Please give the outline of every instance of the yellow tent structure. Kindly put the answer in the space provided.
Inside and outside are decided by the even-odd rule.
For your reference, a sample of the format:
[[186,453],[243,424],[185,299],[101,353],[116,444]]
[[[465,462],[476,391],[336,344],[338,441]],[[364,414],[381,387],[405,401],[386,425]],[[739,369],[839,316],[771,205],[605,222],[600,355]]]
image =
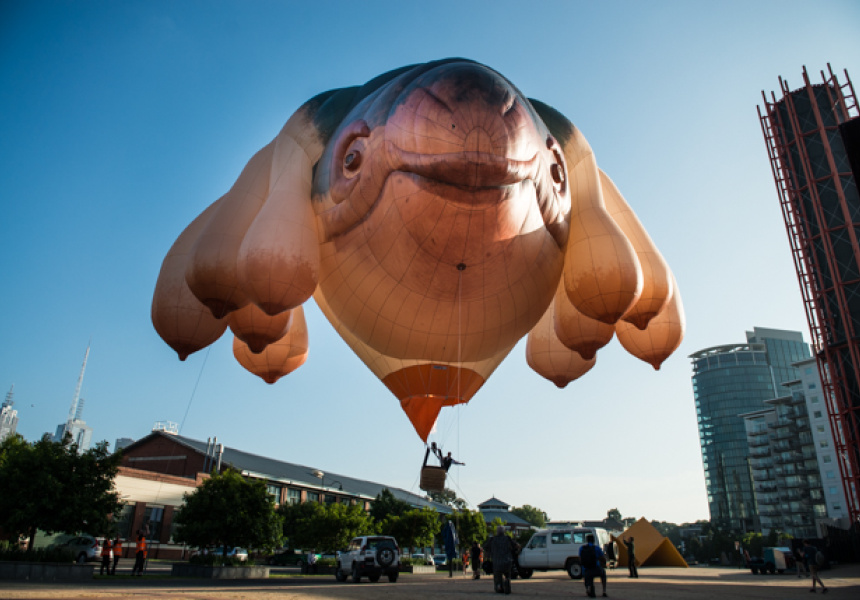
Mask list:
[[636,559],[639,566],[651,566],[688,567],[687,563],[669,539],[659,533],[655,527],[645,518],[641,518],[620,536],[614,538],[618,551],[618,566],[628,566],[627,548],[622,541],[626,538],[634,537]]

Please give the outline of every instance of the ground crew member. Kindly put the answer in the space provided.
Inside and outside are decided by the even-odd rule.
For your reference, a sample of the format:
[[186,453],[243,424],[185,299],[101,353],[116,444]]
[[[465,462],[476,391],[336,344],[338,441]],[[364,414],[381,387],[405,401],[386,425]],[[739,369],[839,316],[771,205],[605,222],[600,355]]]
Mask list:
[[100,575],[103,575],[106,569],[108,575],[111,575],[111,570],[110,566],[111,562],[111,555],[112,545],[110,539],[106,536],[103,542],[101,550],[101,558],[102,560],[100,568]]
[[139,532],[136,547],[135,563],[132,571],[132,575],[142,576],[142,575],[147,554],[147,549],[146,540],[142,532]]

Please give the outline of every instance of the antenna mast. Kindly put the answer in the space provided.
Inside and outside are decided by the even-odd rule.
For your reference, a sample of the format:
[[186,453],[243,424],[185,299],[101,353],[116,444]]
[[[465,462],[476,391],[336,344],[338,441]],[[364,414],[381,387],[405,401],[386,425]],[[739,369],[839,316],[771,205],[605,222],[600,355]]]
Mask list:
[[70,409],[67,422],[71,422],[80,416],[77,414],[81,388],[88,357],[90,350],[90,341],[88,344],[82,366],[77,383],[74,397]]

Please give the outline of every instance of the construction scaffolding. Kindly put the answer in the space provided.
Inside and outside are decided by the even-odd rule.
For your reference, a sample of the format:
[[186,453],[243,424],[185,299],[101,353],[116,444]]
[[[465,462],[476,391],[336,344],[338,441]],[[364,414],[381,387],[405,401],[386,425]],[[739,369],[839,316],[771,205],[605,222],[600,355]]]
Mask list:
[[781,99],[772,92],[770,98],[763,92],[764,105],[758,111],[783,214],[809,326],[836,448],[840,473],[852,523],[860,520],[860,243],[860,199],[857,184],[860,179],[860,159],[856,156],[860,143],[860,118],[854,89],[846,71],[844,83],[840,83],[828,64],[828,73],[821,72],[822,83],[812,84],[804,66],[803,72],[804,86],[793,91],[780,76]]

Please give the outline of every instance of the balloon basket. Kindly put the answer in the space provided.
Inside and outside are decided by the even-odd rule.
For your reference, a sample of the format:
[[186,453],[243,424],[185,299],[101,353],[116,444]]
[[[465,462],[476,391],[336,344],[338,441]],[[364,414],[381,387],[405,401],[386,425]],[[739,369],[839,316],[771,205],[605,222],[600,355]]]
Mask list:
[[443,492],[446,479],[446,472],[442,467],[430,466],[424,466],[421,471],[420,484],[421,489],[428,492]]

